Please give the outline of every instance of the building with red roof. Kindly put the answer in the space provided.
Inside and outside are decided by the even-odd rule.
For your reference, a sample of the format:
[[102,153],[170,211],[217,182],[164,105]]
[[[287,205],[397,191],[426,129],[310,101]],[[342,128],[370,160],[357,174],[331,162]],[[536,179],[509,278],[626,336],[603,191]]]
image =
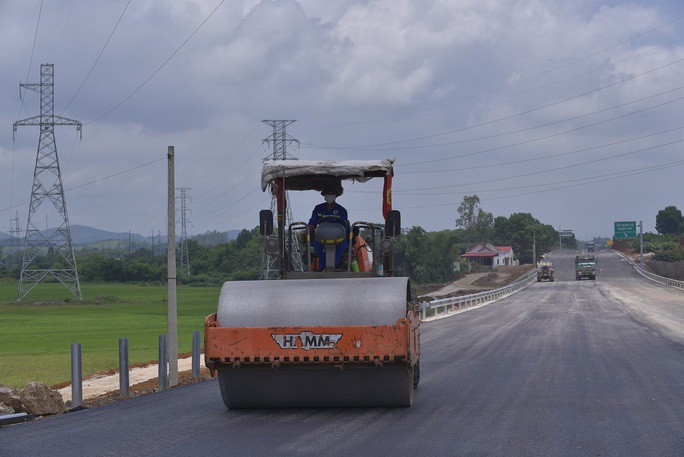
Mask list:
[[513,250],[511,246],[497,246],[487,243],[478,243],[466,251],[461,257],[466,259],[469,267],[472,268],[479,266],[483,266],[496,267],[504,265],[510,266],[517,265],[519,260],[515,259]]

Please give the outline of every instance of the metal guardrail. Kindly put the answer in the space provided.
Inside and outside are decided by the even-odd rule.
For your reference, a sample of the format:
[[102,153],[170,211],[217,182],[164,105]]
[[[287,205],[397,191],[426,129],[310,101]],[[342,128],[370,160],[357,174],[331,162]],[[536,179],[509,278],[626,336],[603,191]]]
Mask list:
[[533,269],[531,272],[523,276],[516,281],[508,285],[498,289],[463,296],[440,299],[420,303],[420,316],[421,320],[426,320],[428,310],[434,310],[434,314],[431,318],[452,314],[461,310],[470,308],[506,297],[528,286],[536,281],[536,269]]
[[641,268],[634,260],[620,252],[616,250],[617,254],[629,262],[638,273],[646,278],[659,283],[681,289],[684,289],[684,281],[674,279],[658,275]]

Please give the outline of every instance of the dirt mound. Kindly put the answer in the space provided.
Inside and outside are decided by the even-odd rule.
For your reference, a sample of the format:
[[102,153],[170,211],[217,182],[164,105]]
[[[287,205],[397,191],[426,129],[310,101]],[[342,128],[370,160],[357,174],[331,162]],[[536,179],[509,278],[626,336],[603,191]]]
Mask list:
[[438,300],[441,299],[450,298],[468,295],[483,292],[483,289],[462,289],[448,294],[435,297],[429,295],[421,296],[421,300],[428,301]]
[[520,265],[518,266],[503,266],[493,269],[490,273],[474,282],[473,285],[481,287],[499,288],[511,283],[533,269],[533,265]]

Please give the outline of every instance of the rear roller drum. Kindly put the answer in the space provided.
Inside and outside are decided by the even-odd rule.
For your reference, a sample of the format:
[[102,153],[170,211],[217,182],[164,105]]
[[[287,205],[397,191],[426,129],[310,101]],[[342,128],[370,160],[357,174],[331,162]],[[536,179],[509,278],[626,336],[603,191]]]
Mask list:
[[343,369],[332,367],[281,367],[277,369],[258,367],[242,367],[238,369],[226,368],[218,370],[219,384],[224,403],[229,408],[283,408],[306,407],[361,407],[412,406],[413,390],[419,379],[419,366],[411,367],[386,365],[382,367],[347,367]]

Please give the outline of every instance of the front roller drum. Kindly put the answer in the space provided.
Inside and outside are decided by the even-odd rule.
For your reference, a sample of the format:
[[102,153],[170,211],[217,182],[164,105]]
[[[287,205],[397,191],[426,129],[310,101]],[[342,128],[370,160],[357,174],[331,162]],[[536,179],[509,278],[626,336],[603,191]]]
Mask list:
[[412,406],[414,383],[414,368],[403,365],[385,365],[380,367],[372,366],[347,367],[342,368],[333,366],[300,367],[282,366],[275,369],[269,367],[241,367],[237,369],[226,367],[218,369],[219,384],[224,403],[229,408],[288,408],[311,407],[375,407]]

